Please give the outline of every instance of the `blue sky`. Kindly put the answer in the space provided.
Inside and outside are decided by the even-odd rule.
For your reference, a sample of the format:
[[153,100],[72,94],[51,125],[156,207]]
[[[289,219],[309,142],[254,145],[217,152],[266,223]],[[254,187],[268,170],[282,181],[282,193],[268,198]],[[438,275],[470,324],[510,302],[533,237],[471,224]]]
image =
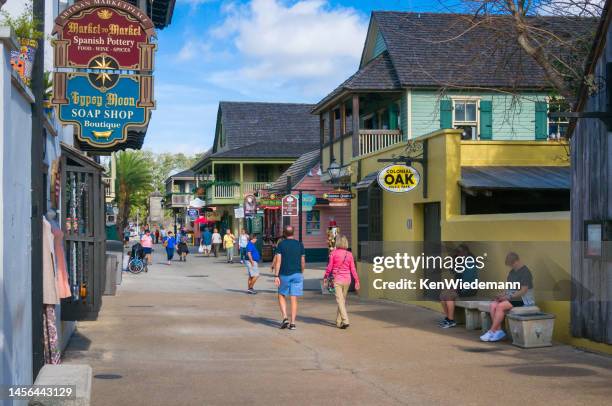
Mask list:
[[210,0],[177,0],[172,25],[158,32],[158,50],[156,59],[155,86],[157,109],[153,114],[145,142],[144,148],[159,152],[182,152],[190,154],[204,151],[211,146],[214,135],[217,108],[219,100],[290,102],[317,102],[357,69],[371,10],[442,11],[438,0],[382,0],[378,1],[320,0],[254,0],[232,1]]

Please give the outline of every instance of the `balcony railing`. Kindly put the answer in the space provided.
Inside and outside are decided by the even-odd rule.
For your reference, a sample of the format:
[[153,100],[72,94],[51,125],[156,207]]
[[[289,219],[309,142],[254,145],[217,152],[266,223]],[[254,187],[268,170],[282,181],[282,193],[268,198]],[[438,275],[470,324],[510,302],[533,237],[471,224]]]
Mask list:
[[269,187],[270,183],[268,182],[243,182],[243,195],[252,194],[259,190],[266,189]]
[[359,155],[364,155],[372,153],[398,143],[402,141],[402,135],[401,130],[359,130]]
[[175,206],[185,207],[189,206],[189,202],[193,199],[193,195],[191,194],[181,194],[174,193],[171,197],[171,202],[172,206],[177,207]]
[[206,196],[207,200],[216,199],[240,199],[240,184],[229,183],[227,184],[219,183],[217,184],[211,185],[207,188],[206,192]]

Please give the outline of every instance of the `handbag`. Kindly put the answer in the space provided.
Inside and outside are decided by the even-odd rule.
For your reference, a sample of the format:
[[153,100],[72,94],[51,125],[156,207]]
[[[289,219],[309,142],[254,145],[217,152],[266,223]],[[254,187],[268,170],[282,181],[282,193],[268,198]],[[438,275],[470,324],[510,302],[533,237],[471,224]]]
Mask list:
[[198,253],[202,254],[203,252],[204,254],[204,247],[201,243],[201,245],[199,245],[198,249]]

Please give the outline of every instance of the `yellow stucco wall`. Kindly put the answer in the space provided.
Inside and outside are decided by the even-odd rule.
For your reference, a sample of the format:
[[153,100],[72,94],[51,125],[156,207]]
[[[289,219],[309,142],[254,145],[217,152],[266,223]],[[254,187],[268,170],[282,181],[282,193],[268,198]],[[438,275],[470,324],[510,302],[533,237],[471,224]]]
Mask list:
[[[533,141],[460,141],[460,130],[440,130],[417,139],[428,139],[429,158],[428,177],[428,198],[423,198],[423,178],[417,188],[408,193],[398,194],[383,192],[383,240],[387,243],[423,240],[423,203],[440,202],[442,241],[516,241],[523,260],[532,270],[535,280],[546,286],[565,282],[570,276],[570,220],[568,212],[473,215],[460,215],[461,190],[457,182],[460,178],[462,166],[569,166],[567,146],[561,143]],[[612,346],[571,337],[569,328],[570,305],[568,301],[550,301],[537,301],[542,310],[557,315],[554,340],[600,352],[612,353]],[[376,291],[369,280],[373,275],[361,262],[358,267],[362,281],[362,292],[365,296],[413,303],[440,311],[439,303],[427,301],[415,301],[414,292],[399,290]],[[405,154],[405,144],[400,144],[357,159],[352,162],[353,183],[357,181],[359,160],[362,178],[386,165],[377,160]],[[490,245],[487,262],[487,272],[491,272],[502,281],[509,270],[503,265],[507,246]],[[352,203],[353,251],[357,251],[357,200]],[[375,277],[391,281],[400,279],[402,271],[388,270]],[[422,175],[423,169],[416,163],[416,167]],[[412,219],[412,229],[406,224]],[[524,242],[539,242],[530,245]]]

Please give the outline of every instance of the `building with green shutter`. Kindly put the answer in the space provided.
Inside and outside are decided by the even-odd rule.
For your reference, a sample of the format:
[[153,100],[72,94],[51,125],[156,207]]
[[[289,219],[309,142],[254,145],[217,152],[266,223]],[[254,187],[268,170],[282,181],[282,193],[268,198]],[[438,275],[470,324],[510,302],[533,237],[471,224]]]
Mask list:
[[[519,49],[512,37],[503,38],[504,17],[500,17],[498,27],[476,24],[472,16],[453,14],[396,12],[373,12],[358,71],[319,102],[312,112],[320,117],[320,139],[324,169],[334,160],[343,166],[352,159],[440,129],[461,128],[463,140],[545,140],[564,138],[568,122],[564,118],[549,119],[547,112],[565,109],[563,101],[555,97],[543,71],[532,59]],[[592,32],[593,20],[538,17],[542,27],[561,36],[587,36]],[[351,142],[339,142],[349,137]]]
[[[570,261],[568,244],[570,236],[569,195],[570,181],[569,148],[565,138],[567,120],[547,118],[550,110],[566,109],[562,102],[554,97],[543,71],[511,39],[503,40],[503,17],[495,27],[476,24],[471,15],[390,12],[373,12],[358,71],[319,102],[312,112],[319,115],[322,173],[327,174],[330,166],[340,173],[329,181],[350,186],[355,196],[351,204],[352,247],[357,259],[363,296],[408,302],[418,300],[420,305],[440,309],[437,292],[380,291],[373,286],[373,279],[395,282],[406,275],[392,268],[379,275],[371,272],[372,257],[383,253],[410,252],[416,256],[428,249],[437,249],[439,254],[462,242],[473,248],[485,245],[490,251],[487,270],[492,278],[504,279],[508,271],[503,258],[509,250],[516,250],[533,268],[538,304],[543,311],[557,315],[554,339],[569,342],[569,301],[555,301],[543,294],[544,289],[569,278]],[[402,193],[387,192],[377,181],[380,170],[390,163],[408,163],[420,173],[420,180],[412,190]],[[580,35],[591,28],[592,21],[546,17],[541,23],[562,37]]]

